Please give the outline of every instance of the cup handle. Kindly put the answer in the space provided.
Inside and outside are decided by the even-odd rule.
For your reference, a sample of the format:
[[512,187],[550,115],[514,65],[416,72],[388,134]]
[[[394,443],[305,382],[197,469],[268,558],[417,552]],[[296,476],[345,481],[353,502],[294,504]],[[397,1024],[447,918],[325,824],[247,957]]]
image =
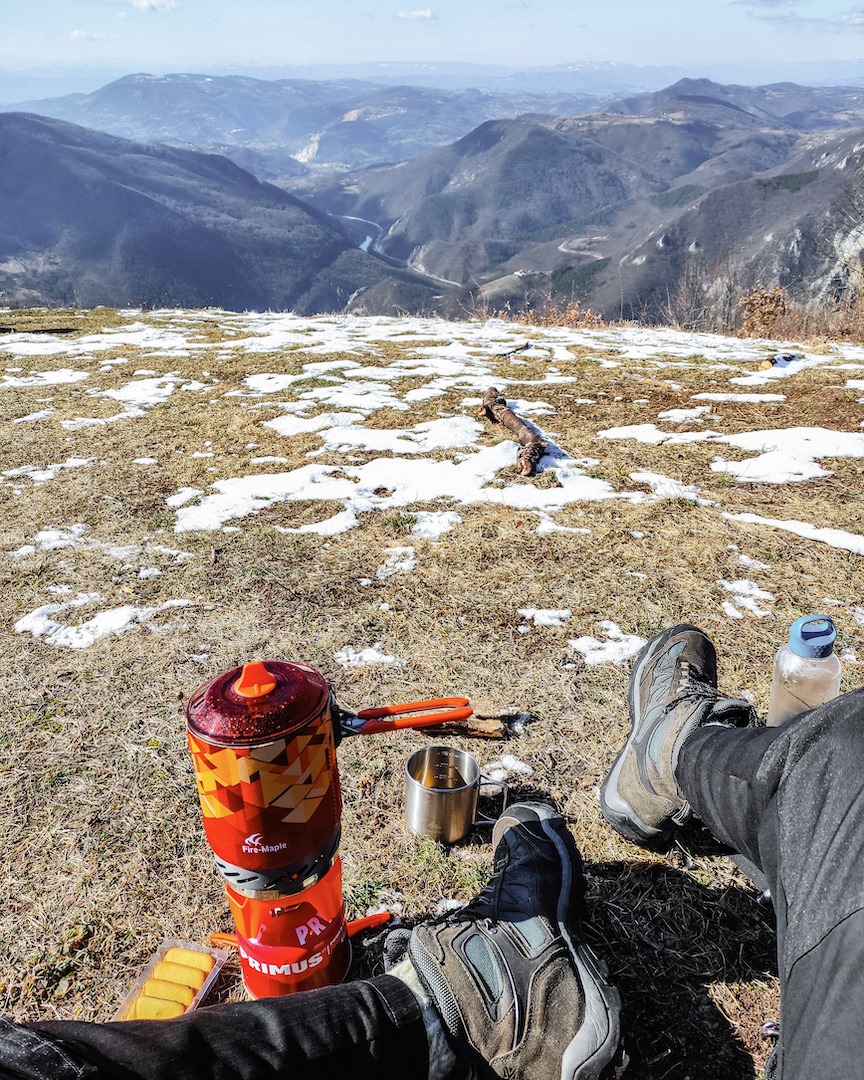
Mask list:
[[[481,772],[480,775],[480,785],[484,784],[497,786],[502,789],[502,797],[501,814],[505,810],[508,804],[510,795],[509,788],[506,782],[497,780],[487,776]],[[475,824],[492,825],[496,824],[497,818],[490,818],[478,813],[475,819]]]

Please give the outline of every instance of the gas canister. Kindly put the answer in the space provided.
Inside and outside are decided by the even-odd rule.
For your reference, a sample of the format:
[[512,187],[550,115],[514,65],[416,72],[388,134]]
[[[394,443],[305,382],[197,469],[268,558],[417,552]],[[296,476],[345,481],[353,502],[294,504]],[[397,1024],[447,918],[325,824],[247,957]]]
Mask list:
[[322,987],[340,982],[347,972],[351,957],[342,891],[341,859],[337,856],[329,870],[314,885],[300,893],[270,900],[254,899],[227,886],[227,895],[235,925],[243,982],[248,993],[255,998],[275,996]]
[[247,664],[221,673],[190,696],[187,707],[187,732],[207,839],[226,883],[243,895],[264,900],[289,895],[311,887],[330,870],[339,845],[342,801],[336,758],[332,700],[327,680],[316,670],[302,663],[267,661]]

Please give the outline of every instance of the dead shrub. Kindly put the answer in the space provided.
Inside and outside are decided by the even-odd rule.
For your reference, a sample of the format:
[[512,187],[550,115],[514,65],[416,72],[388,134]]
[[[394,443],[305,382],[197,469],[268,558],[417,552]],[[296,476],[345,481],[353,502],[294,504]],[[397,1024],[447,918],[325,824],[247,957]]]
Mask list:
[[770,290],[760,283],[751,292],[742,294],[737,302],[742,311],[743,321],[742,329],[745,336],[756,337],[770,337],[777,322],[786,315],[789,304],[789,298],[786,290],[778,286]]
[[597,329],[608,325],[603,316],[589,308],[583,307],[580,301],[574,299],[569,301],[563,306],[556,304],[548,297],[539,305],[535,305],[519,311],[506,310],[499,313],[499,317],[537,327],[564,327],[584,329]]

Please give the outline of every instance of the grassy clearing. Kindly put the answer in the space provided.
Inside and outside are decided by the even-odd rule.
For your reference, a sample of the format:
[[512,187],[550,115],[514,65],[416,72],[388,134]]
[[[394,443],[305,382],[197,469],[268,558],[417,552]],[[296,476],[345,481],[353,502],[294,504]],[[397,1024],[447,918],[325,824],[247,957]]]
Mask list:
[[[731,692],[749,688],[765,709],[772,656],[792,618],[832,597],[843,648],[864,649],[864,629],[850,610],[860,599],[860,557],[723,516],[723,512],[798,519],[858,531],[862,468],[856,459],[823,463],[834,475],[799,485],[745,485],[710,469],[712,458],[747,456],[723,444],[652,445],[596,438],[606,427],[657,422],[658,411],[691,405],[692,393],[728,389],[731,372],[702,361],[672,368],[641,360],[603,369],[603,348],[579,348],[554,366],[577,383],[508,387],[508,396],[547,402],[552,410],[537,421],[569,455],[598,461],[585,469],[623,492],[646,491],[629,474],[647,469],[696,486],[713,507],[682,499],[575,503],[556,513],[557,523],[583,532],[536,535],[536,515],[496,505],[452,506],[428,503],[368,512],[357,530],[332,538],[275,531],[323,520],[342,509],[335,501],[280,503],[231,525],[241,531],[175,534],[167,496],[223,478],[297,468],[312,461],[351,464],[350,452],[306,458],[321,446],[317,434],[282,439],[262,422],[283,413],[269,399],[222,397],[254,372],[294,372],[323,358],[292,347],[283,353],[215,352],[204,346],[250,335],[232,316],[124,315],[111,312],[11,312],[0,321],[18,326],[76,325],[78,336],[139,319],[160,326],[187,326],[194,345],[183,358],[118,347],[129,363],[98,374],[99,358],[5,356],[2,367],[90,369],[89,389],[117,389],[139,368],[219,381],[212,391],[176,394],[141,417],[69,432],[58,421],[117,413],[116,403],[73,385],[0,389],[3,415],[10,420],[47,406],[57,410],[47,421],[2,425],[3,469],[88,457],[92,466],[63,470],[51,482],[0,486],[3,549],[11,553],[44,528],[84,524],[95,545],[38,553],[0,563],[7,704],[0,795],[4,865],[0,944],[0,1009],[16,1018],[109,1018],[147,956],[165,935],[202,940],[232,924],[203,834],[184,732],[183,702],[199,684],[226,667],[259,657],[305,660],[328,676],[342,705],[354,707],[460,692],[494,711],[533,714],[523,733],[505,744],[454,739],[487,764],[506,751],[532,767],[532,776],[512,775],[513,795],[552,798],[565,813],[584,856],[589,882],[590,935],[621,985],[635,1077],[752,1077],[770,1048],[758,1028],[778,1011],[771,923],[744,879],[695,832],[666,856],[648,855],[624,843],[600,820],[595,793],[626,731],[626,668],[610,664],[589,668],[568,643],[607,619],[644,638],[680,619],[694,619],[715,638],[721,658],[721,684]],[[401,823],[402,764],[424,735],[406,733],[343,742],[339,758],[345,795],[344,848],[346,891],[351,915],[387,901],[413,921],[448,899],[467,900],[486,880],[492,856],[482,831],[451,850],[409,839]],[[16,619],[53,599],[49,585],[102,593],[104,607],[186,598],[194,603],[87,649],[61,649],[11,630]],[[826,367],[769,386],[787,395],[785,403],[719,404],[703,426],[726,433],[798,425],[857,431],[864,412],[843,384],[849,373]],[[367,427],[398,428],[468,410],[461,402],[478,392],[456,387],[441,397],[371,415]],[[767,618],[728,619],[720,603],[733,598],[717,581],[751,577],[774,595]],[[345,646],[377,644],[404,659],[404,666],[341,669],[333,655]],[[464,524],[434,542],[410,535],[418,510],[458,508]],[[411,544],[418,554],[412,573],[378,578],[387,547]],[[571,608],[567,626],[525,629],[518,608]],[[526,366],[497,360],[491,378],[543,379],[548,365],[532,358]],[[407,348],[387,342],[360,360],[381,365],[401,358]],[[376,971],[379,941],[357,950],[356,972]],[[520,481],[513,471],[500,479],[535,487],[557,482],[552,474]],[[242,997],[235,970],[219,988],[222,998]],[[758,571],[741,566],[734,546],[769,567]],[[139,545],[139,555],[115,557],[110,545]],[[287,464],[250,465],[251,456],[286,457]],[[480,445],[500,441],[502,432],[487,424]],[[846,665],[845,687],[859,683],[858,668]],[[181,550],[193,558],[180,562],[157,547]],[[137,457],[158,457],[158,466],[135,465]],[[145,565],[162,575],[139,578]]]

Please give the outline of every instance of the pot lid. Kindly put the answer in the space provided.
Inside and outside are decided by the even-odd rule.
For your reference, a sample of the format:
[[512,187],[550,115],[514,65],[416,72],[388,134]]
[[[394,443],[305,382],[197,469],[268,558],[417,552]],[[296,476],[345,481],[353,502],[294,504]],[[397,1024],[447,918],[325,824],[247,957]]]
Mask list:
[[325,710],[329,697],[329,685],[321,674],[307,665],[282,661],[257,661],[221,673],[193,693],[188,701],[186,711],[189,731],[219,745],[232,746],[248,746],[271,741],[291,734],[319,716]]

